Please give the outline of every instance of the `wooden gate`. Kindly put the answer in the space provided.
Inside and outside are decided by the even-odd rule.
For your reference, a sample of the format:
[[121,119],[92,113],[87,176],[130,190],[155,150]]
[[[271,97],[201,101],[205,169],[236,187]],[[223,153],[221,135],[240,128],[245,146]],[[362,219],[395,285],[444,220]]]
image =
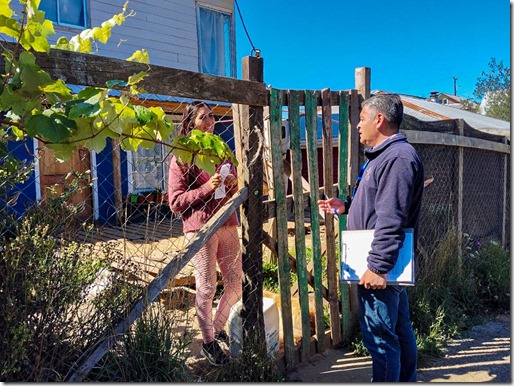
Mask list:
[[[273,178],[272,184],[275,203],[275,230],[276,240],[266,234],[265,243],[278,257],[280,296],[282,315],[285,366],[291,368],[295,363],[295,348],[293,334],[291,303],[291,267],[297,272],[302,334],[300,348],[300,361],[305,361],[314,353],[326,351],[327,345],[335,345],[347,340],[355,322],[350,302],[350,287],[341,283],[339,273],[340,266],[336,246],[339,232],[346,228],[346,216],[335,218],[333,214],[320,215],[317,202],[321,194],[331,197],[335,196],[346,199],[349,177],[351,178],[349,157],[350,151],[358,137],[351,135],[349,128],[351,120],[349,116],[350,104],[358,107],[358,95],[355,90],[332,92],[328,89],[320,91],[285,91],[270,89],[270,135]],[[282,147],[282,121],[286,117],[289,123],[292,195],[287,196],[287,187],[284,182],[284,165]],[[292,200],[295,228],[295,246],[288,245],[287,212],[288,200]],[[309,326],[309,284],[314,293],[314,308],[316,331],[315,338],[311,339]],[[306,245],[304,209],[309,205],[312,245]],[[302,174],[306,162],[310,191],[304,195],[305,181]],[[333,107],[339,116],[337,132],[333,132],[332,119]],[[330,328],[327,332],[324,325],[325,304],[329,312]],[[307,265],[306,252],[308,246],[312,251],[311,263]],[[321,110],[321,137],[318,128],[318,110]],[[321,221],[325,228],[325,238],[321,238]],[[305,129],[305,150],[300,138]],[[305,126],[301,127],[299,118],[305,115]],[[282,114],[283,106],[287,106],[287,117]],[[295,258],[290,254],[291,249]]]

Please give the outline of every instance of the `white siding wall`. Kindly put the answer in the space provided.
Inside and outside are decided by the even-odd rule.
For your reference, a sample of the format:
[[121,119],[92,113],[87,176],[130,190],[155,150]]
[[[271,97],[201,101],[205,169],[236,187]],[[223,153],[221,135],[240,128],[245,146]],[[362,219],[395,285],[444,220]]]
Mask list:
[[[145,49],[149,52],[150,64],[154,64],[193,71],[199,71],[197,32],[196,0],[129,0],[128,5],[128,10],[133,10],[135,15],[127,18],[121,26],[114,27],[111,38],[106,45],[98,44],[96,54],[122,59],[128,58],[136,50]],[[91,27],[100,26],[102,22],[121,12],[126,0],[88,0],[89,6],[88,14]],[[209,5],[230,12],[234,15],[234,0],[201,0],[202,4]],[[77,30],[55,26],[56,38],[64,35],[68,37],[78,34],[81,30]],[[17,2],[12,2],[11,8],[19,9]]]

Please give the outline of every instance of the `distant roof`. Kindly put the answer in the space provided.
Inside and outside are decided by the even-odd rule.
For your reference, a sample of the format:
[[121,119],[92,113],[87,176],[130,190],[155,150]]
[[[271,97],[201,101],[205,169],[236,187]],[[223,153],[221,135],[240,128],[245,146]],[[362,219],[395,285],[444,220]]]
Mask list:
[[[418,97],[400,94],[404,107],[404,113],[423,121],[434,121],[462,119],[470,126],[475,129],[489,133],[509,137],[510,137],[511,122],[489,117],[479,114],[438,103],[426,100]],[[373,91],[372,94],[380,93],[380,91]]]

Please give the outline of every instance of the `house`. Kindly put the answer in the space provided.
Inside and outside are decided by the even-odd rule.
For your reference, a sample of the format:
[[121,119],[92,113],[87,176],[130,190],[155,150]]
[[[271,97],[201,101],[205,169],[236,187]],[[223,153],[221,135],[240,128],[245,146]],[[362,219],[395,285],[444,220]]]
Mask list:
[[[468,99],[454,95],[449,94],[436,91],[432,91],[429,97],[425,100],[445,105],[456,108],[462,108],[462,101],[468,101]],[[471,102],[474,107],[475,103]]]
[[[107,44],[98,43],[93,50],[93,54],[120,59],[128,59],[136,50],[147,49],[151,64],[216,75],[236,77],[234,0],[155,0],[150,3],[142,0],[129,0],[127,8],[128,17],[122,25],[114,28]],[[13,209],[19,214],[23,213],[25,206],[46,196],[50,187],[55,187],[60,191],[69,172],[85,173],[90,169],[93,183],[93,187],[83,186],[83,191],[74,195],[73,202],[85,202],[84,217],[103,223],[113,221],[115,216],[112,148],[110,142],[101,153],[91,153],[85,149],[80,149],[68,163],[57,163],[50,150],[35,143],[30,144],[10,143],[9,149],[19,160],[36,161],[34,173],[23,185],[23,191]],[[45,16],[54,22],[55,39],[61,36],[71,37],[88,28],[99,26],[114,15],[122,12],[124,1],[79,0],[74,2],[63,0],[41,0],[40,9],[45,11]],[[142,149],[136,152],[120,152],[122,195],[166,188],[167,152],[161,145],[150,150]],[[184,100],[167,100],[168,111],[176,113],[173,118],[179,119]],[[223,137],[227,123],[219,123],[215,131]],[[21,11],[21,5],[12,4],[15,11]],[[42,156],[38,161],[33,155],[37,152]]]
[[[504,137],[510,138],[510,122],[455,108],[451,106],[451,103],[443,104],[433,100],[428,100],[406,95],[401,95],[402,101],[404,105],[404,112],[407,118],[411,117],[416,120],[426,122],[435,122],[462,119],[472,128],[485,133],[498,135]],[[372,92],[377,93],[378,91]]]

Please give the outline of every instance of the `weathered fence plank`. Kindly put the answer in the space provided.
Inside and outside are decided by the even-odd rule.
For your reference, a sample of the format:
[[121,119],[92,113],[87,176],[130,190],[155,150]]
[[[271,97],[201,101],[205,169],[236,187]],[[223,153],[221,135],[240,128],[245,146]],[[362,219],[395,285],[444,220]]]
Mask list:
[[[335,248],[334,216],[331,212],[325,215],[325,235],[326,263],[327,279],[329,295],[330,322],[331,328],[332,343],[337,344],[341,341],[340,324],[339,294],[338,296],[339,283],[337,277],[337,268]],[[322,90],[321,94],[322,106],[322,142],[323,164],[324,189],[326,197],[333,197],[333,161],[332,118],[332,107],[330,101],[330,90],[327,88]]]
[[314,269],[315,293],[316,337],[317,335],[318,352],[324,352],[326,349],[325,338],[325,330],[323,316],[322,277],[323,268],[321,262],[320,222],[319,219],[319,207],[317,202],[319,198],[319,183],[317,155],[317,100],[318,92],[314,91],[305,91],[305,100],[306,145],[308,164],[308,171],[310,187],[310,210],[311,222],[312,256]]
[[[338,147],[339,155],[339,162],[338,179],[337,183],[338,187],[338,198],[345,200],[350,191],[348,183],[348,154],[349,140],[348,131],[349,115],[348,96],[346,92],[340,92],[339,113],[339,143]],[[341,305],[341,332],[343,341],[348,341],[351,333],[350,324],[350,311],[349,285],[340,281]],[[340,240],[341,231],[346,230],[347,218],[344,214],[343,216],[339,216],[338,223],[338,235]],[[340,261],[338,265],[340,269]]]
[[291,283],[288,254],[287,216],[286,205],[286,192],[284,180],[284,171],[282,153],[281,128],[282,124],[282,94],[280,90],[272,89],[270,92],[270,136],[273,171],[273,181],[277,212],[276,223],[278,246],[279,283],[282,315],[284,349],[286,364],[286,369],[291,370],[294,365],[294,346],[291,303]]
[[[53,77],[61,79],[69,84],[100,87],[110,80],[126,80],[129,76],[142,71],[147,71],[149,75],[139,85],[145,89],[147,93],[232,103],[237,103],[255,106],[267,106],[269,102],[267,89],[264,83],[247,80],[234,79],[155,65],[149,65],[118,59],[104,57],[99,55],[79,53],[56,49],[52,49],[50,55],[34,52],[37,64]],[[13,49],[15,44],[3,42],[7,49]],[[1,69],[4,67],[3,60],[0,60]]]
[[288,110],[290,138],[292,187],[293,193],[295,230],[295,247],[297,263],[297,277],[301,312],[302,330],[302,334],[301,349],[300,353],[302,363],[308,360],[310,353],[310,335],[309,304],[305,239],[305,222],[303,196],[302,171],[302,157],[300,145],[300,127],[299,92],[293,90],[288,93],[289,97]]

